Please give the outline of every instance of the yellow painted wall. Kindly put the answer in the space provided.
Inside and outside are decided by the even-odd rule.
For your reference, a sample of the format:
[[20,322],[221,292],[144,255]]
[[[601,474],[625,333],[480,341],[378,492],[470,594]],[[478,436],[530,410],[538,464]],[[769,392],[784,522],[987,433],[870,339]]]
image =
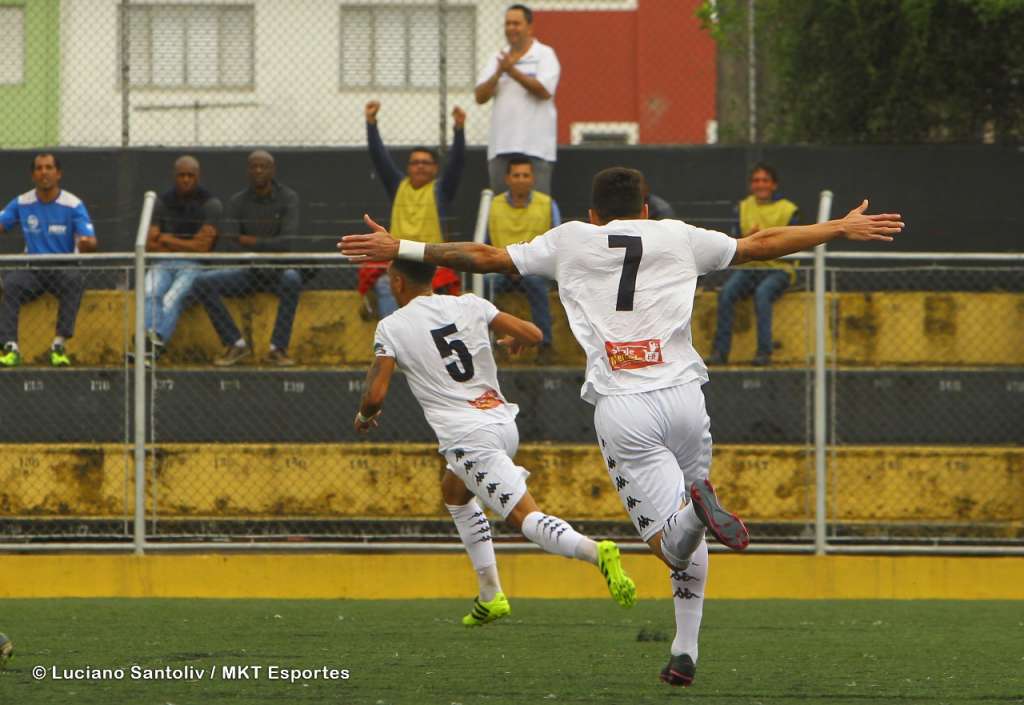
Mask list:
[[[837,320],[838,334],[830,343],[840,365],[1024,365],[1024,293],[883,292],[866,294],[850,293],[830,297],[830,321]],[[302,364],[316,366],[363,365],[371,360],[374,325],[358,319],[358,294],[353,291],[307,291],[302,294],[292,338],[291,354]],[[78,365],[121,365],[133,325],[133,300],[131,292],[87,290],[79,316],[76,336],[68,345]],[[806,365],[811,356],[813,299],[808,292],[791,292],[776,302],[773,333],[779,347],[773,358],[778,365]],[[220,344],[202,307],[194,306],[185,312],[164,361],[174,365],[205,364],[220,352]],[[245,336],[255,344],[259,356],[244,364],[255,364],[267,350],[277,308],[276,298],[266,293],[242,299],[227,299],[228,305]],[[56,300],[48,295],[24,307],[21,324],[21,346],[28,362],[42,363],[54,331]],[[736,308],[732,362],[741,364],[753,357],[756,345],[756,321],[751,300],[744,300]],[[571,335],[557,294],[552,294],[556,364],[582,366],[584,357]],[[697,296],[693,320],[694,343],[698,350],[708,354],[715,327],[717,296],[706,291]],[[498,301],[504,310],[529,318],[529,309],[522,295],[504,295]]]
[[[149,491],[150,510],[163,517],[446,517],[438,488],[444,465],[433,444],[168,444],[159,446],[149,469],[155,480]],[[829,516],[842,522],[903,521],[1007,522],[1010,532],[1024,526],[1024,447],[937,447],[893,446],[889,447],[837,447],[830,455]],[[94,446],[11,444],[0,454],[0,516],[62,516],[121,517],[129,515],[134,496],[130,447],[117,445]],[[712,476],[730,507],[749,520],[800,521],[814,516],[812,454],[800,446],[724,445],[716,447]],[[577,444],[523,444],[516,461],[531,471],[530,490],[548,511],[569,518],[624,520],[623,510],[596,446]]]
[[[477,585],[468,559],[460,553],[426,554],[278,554],[118,555],[0,555],[0,598],[79,597],[143,597],[361,599],[472,598]],[[708,596],[712,599],[967,599],[1024,600],[1024,559],[1007,557],[911,557],[715,554],[710,557]],[[513,601],[517,598],[608,598],[604,580],[592,565],[540,553],[498,553],[503,588]],[[670,593],[667,567],[649,554],[627,553],[623,558],[625,568],[637,582],[639,599],[668,598]]]

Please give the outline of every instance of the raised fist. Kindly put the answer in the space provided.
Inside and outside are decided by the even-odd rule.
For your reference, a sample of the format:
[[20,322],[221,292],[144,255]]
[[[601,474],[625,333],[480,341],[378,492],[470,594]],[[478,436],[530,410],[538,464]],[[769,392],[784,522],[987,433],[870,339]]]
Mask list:
[[374,100],[367,103],[364,109],[365,118],[367,123],[374,124],[376,123],[378,113],[381,105],[379,101]]
[[466,113],[460,106],[455,106],[452,112],[452,116],[455,129],[461,129],[464,127],[466,119]]

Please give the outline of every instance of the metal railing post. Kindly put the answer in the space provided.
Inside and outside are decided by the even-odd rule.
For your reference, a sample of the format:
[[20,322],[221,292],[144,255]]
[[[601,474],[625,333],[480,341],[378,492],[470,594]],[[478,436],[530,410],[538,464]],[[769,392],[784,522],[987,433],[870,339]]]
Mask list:
[[156,198],[156,192],[148,191],[145,195],[135,243],[135,274],[134,278],[135,292],[134,363],[134,451],[135,485],[134,550],[138,556],[145,552],[145,508],[146,480],[145,465],[146,437],[145,352],[145,254],[148,231]]
[[[814,431],[816,487],[815,518],[815,554],[824,555],[826,548],[827,498],[827,418],[826,395],[826,302],[825,279],[825,253],[826,247],[823,243],[814,249],[815,347],[814,386]],[[817,222],[822,223],[830,219],[833,196],[832,191],[824,190],[820,195]]]
[[[474,232],[474,242],[483,244],[486,238],[490,207],[493,197],[493,191],[488,188],[482,190]],[[482,297],[484,296],[484,278],[482,274],[475,272],[472,276],[472,290],[475,295]]]

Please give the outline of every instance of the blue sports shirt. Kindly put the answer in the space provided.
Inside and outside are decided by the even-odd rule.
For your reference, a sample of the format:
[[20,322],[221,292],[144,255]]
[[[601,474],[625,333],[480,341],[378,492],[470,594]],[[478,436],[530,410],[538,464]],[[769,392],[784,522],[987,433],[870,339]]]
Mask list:
[[16,225],[20,225],[26,242],[26,251],[30,254],[65,254],[75,252],[75,236],[93,237],[96,233],[85,206],[79,198],[63,189],[54,201],[45,203],[39,201],[35,190],[31,190],[11,200],[0,214],[0,221],[5,231],[10,231]]

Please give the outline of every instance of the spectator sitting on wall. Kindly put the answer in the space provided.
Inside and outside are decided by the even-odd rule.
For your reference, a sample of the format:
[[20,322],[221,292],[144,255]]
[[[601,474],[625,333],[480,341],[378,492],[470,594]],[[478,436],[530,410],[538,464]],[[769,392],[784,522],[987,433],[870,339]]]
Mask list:
[[475,88],[475,98],[478,104],[484,104],[494,97],[488,143],[488,165],[490,186],[496,193],[502,189],[508,159],[524,154],[532,159],[537,189],[550,195],[552,173],[556,159],[557,129],[557,113],[554,98],[560,77],[561,66],[553,49],[535,39],[533,33],[533,12],[525,5],[513,4],[505,12],[504,32],[508,45],[485,65]]
[[[62,172],[59,160],[53,153],[44,153],[34,156],[32,163],[32,178],[35,188],[11,200],[0,214],[0,234],[20,225],[25,241],[25,252],[30,255],[65,254],[94,252],[97,244],[94,227],[84,204],[73,194],[60,188]],[[86,279],[80,270],[74,268],[30,269],[8,272],[2,277],[3,297],[0,307],[0,339],[4,344],[0,359],[0,367],[14,367],[21,364],[21,356],[17,341],[20,306],[37,298],[45,292],[53,294],[59,301],[55,337],[50,348],[50,364],[54,366],[69,366],[70,361],[65,348],[66,340],[72,337]]]
[[[147,240],[147,251],[154,252],[201,253],[211,251],[216,241],[222,210],[222,203],[200,184],[200,166],[197,159],[187,155],[178,158],[174,164],[174,187],[157,198]],[[198,259],[160,259],[147,272],[145,282],[145,323],[152,355],[158,357],[172,337],[181,313],[190,301],[194,283],[201,271]]]
[[[534,174],[531,160],[525,156],[509,159],[506,169],[505,182],[508,190],[493,197],[489,214],[488,233],[491,244],[497,248],[527,242],[561,224],[559,209],[556,202],[549,195],[534,189]],[[493,273],[485,276],[493,294],[513,290],[524,291],[530,306],[532,322],[541,330],[543,337],[537,357],[538,364],[550,364],[552,356],[552,324],[548,298],[549,282],[542,277],[534,275],[521,276],[509,274]]]
[[[445,211],[455,197],[464,165],[465,144],[464,127],[466,114],[459,106],[453,109],[454,139],[444,172],[438,181],[438,158],[434,151],[425,147],[416,147],[410,152],[405,174],[393,162],[382,140],[377,124],[380,101],[371,101],[365,105],[368,146],[376,172],[392,202],[390,226],[392,232],[400,233],[403,238],[425,243],[441,243],[444,239],[441,222]],[[364,296],[363,317],[372,317],[374,309],[381,319],[397,310],[398,306],[390,290],[388,278],[382,276],[388,267],[386,263],[364,263],[359,270],[359,291]],[[459,276],[449,269],[439,267],[433,283],[435,290],[442,289],[447,293],[458,294],[461,290]]]
[[[731,272],[718,297],[717,323],[712,354],[704,361],[708,364],[726,364],[731,350],[734,307],[739,299],[753,295],[757,322],[757,349],[753,364],[759,366],[770,365],[774,346],[772,332],[772,311],[774,301],[780,297],[795,278],[795,265],[785,260],[748,262]],[[768,164],[757,163],[751,171],[750,184],[750,195],[739,203],[739,237],[747,237],[763,229],[798,223],[798,208],[795,203],[777,196],[778,178],[776,170]]]
[[[202,272],[195,281],[195,294],[204,307],[226,351],[213,362],[219,366],[229,366],[252,354],[252,349],[243,336],[224,303],[222,296],[244,296],[261,291],[273,292],[278,298],[277,314],[266,361],[277,366],[289,366],[295,363],[287,354],[294,320],[303,283],[302,273],[296,268],[277,268],[272,266],[223,269]],[[289,252],[292,239],[299,233],[299,197],[295,191],[275,179],[276,165],[271,154],[263,150],[251,152],[247,160],[248,187],[229,198],[219,240],[219,249],[230,252]]]

